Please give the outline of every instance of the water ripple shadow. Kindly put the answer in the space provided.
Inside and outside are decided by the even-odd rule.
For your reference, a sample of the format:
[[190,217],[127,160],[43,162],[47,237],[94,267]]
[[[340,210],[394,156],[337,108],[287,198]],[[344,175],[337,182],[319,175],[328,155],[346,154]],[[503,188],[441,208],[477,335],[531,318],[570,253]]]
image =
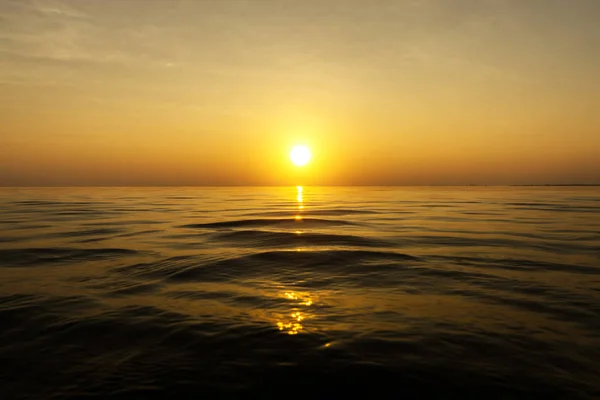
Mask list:
[[80,249],[74,248],[35,248],[13,249],[0,249],[0,267],[18,267],[29,266],[33,267],[70,262],[75,262],[117,258],[125,256],[131,256],[140,254],[141,252],[127,249],[114,248]]
[[347,225],[356,225],[356,223],[343,220],[334,220],[310,218],[288,218],[284,219],[249,219],[218,222],[195,224],[191,224],[180,226],[183,228],[233,228],[256,227],[289,226],[294,227],[326,226]]
[[242,245],[246,247],[274,247],[313,246],[350,246],[373,247],[390,247],[394,246],[392,243],[360,236],[347,235],[304,232],[280,232],[249,230],[242,231],[234,231],[215,234],[210,238],[213,240],[231,243],[237,245]]

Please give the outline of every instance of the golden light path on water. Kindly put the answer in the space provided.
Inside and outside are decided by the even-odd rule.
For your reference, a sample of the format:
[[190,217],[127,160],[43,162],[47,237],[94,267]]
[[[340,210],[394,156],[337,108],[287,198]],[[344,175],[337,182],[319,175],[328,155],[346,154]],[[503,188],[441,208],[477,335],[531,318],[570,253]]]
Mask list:
[[[305,328],[302,323],[307,317],[306,313],[298,310],[298,307],[294,307],[291,313],[277,321],[277,326],[280,331],[283,331],[290,335],[296,335]],[[281,296],[286,299],[294,302],[298,306],[310,307],[313,303],[312,296],[308,293],[301,293],[290,291],[284,291]],[[298,213],[293,217],[297,221],[303,220],[300,214],[304,209],[303,194],[304,190],[302,186],[296,186],[297,192]],[[295,234],[302,234],[302,231],[296,229]]]
[[[297,186],[297,197],[296,195],[298,206],[298,212],[294,217],[296,221],[298,221],[302,220],[302,216],[301,213],[304,209],[303,196],[303,190],[304,190],[302,186]],[[299,234],[303,232],[297,230],[296,233]]]
[[[277,322],[277,326],[280,331],[284,331],[291,335],[295,335],[304,329],[304,328],[301,322],[308,317],[301,311],[294,310],[287,316]],[[283,292],[282,297],[289,300],[294,301],[296,305],[310,307],[313,303],[313,301],[310,294],[291,292]]]

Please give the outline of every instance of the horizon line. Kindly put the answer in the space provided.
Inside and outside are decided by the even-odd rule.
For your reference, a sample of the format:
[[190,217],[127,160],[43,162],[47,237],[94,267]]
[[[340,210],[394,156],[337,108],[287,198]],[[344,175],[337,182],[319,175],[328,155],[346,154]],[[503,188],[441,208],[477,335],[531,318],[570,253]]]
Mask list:
[[261,185],[251,184],[247,185],[235,184],[213,185],[170,185],[166,184],[148,185],[139,185],[135,184],[129,185],[111,184],[107,185],[103,184],[98,185],[94,184],[88,185],[0,185],[0,188],[4,189],[9,188],[113,188],[138,187],[142,188],[157,187],[196,187],[213,188],[236,187],[295,187],[299,186],[308,187],[595,187],[600,186],[600,183],[557,183],[555,184],[378,184],[368,185],[364,184],[354,185],[298,185],[294,184],[286,185]]

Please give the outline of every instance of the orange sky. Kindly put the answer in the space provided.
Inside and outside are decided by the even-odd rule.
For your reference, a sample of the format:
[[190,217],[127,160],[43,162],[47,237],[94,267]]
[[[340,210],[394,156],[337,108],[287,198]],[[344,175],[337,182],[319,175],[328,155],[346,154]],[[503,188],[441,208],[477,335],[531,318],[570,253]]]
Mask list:
[[[542,0],[270,1],[143,1],[21,1],[0,1],[0,121],[0,185],[378,185],[600,183],[600,81],[596,75],[600,68],[600,2],[593,0]],[[288,152],[294,144],[308,144],[314,154],[311,164],[300,171],[289,162]]]

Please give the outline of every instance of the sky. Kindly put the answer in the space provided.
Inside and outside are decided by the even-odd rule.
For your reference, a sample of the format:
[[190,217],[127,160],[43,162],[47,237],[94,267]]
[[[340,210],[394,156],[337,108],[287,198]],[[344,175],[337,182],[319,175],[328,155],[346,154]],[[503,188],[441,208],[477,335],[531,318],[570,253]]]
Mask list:
[[[600,0],[245,0],[123,0],[0,0],[0,186],[158,185],[416,185],[600,183]],[[312,162],[302,169],[289,162],[289,150],[298,143],[309,146],[313,154]]]

